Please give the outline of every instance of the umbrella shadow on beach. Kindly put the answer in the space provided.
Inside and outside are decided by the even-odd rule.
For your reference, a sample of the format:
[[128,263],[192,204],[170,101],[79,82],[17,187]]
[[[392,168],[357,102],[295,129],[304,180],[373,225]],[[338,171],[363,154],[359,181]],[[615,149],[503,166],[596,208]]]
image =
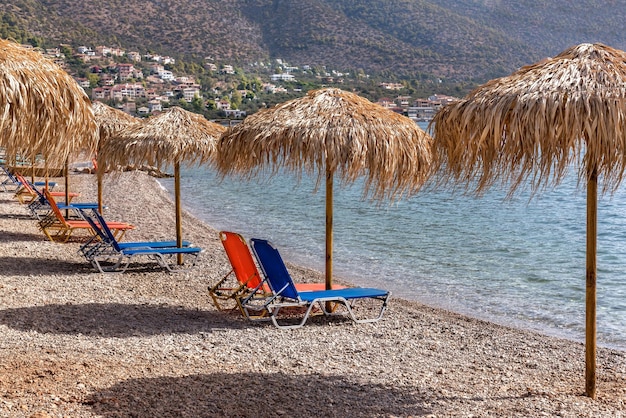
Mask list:
[[182,377],[167,377],[128,379],[93,395],[84,402],[91,406],[98,416],[108,417],[131,416],[178,417],[184,416],[203,417],[215,417],[328,416],[332,417],[365,416],[410,416],[427,415],[431,412],[423,406],[427,401],[417,388],[407,388],[392,384],[360,383],[346,376],[312,374],[298,375],[283,373],[225,373],[191,375]]
[[237,322],[228,317],[217,312],[190,309],[173,306],[112,304],[93,304],[33,306],[0,310],[0,324],[22,331],[34,331],[41,333],[81,335],[108,338],[113,337],[122,338],[172,334],[192,334],[227,328],[241,328],[245,326],[243,321]]
[[0,275],[7,276],[27,276],[47,274],[59,274],[68,275],[89,273],[93,272],[90,265],[83,262],[75,262],[64,260],[46,258],[28,257],[8,257],[0,257]]
[[6,242],[29,241],[33,241],[38,242],[45,241],[45,236],[42,234],[24,233],[18,232],[14,232],[2,231],[0,234],[0,242]]
[[6,219],[21,220],[34,221],[35,218],[32,215],[23,213],[15,214],[17,213],[2,213],[4,214],[0,214],[0,219]]

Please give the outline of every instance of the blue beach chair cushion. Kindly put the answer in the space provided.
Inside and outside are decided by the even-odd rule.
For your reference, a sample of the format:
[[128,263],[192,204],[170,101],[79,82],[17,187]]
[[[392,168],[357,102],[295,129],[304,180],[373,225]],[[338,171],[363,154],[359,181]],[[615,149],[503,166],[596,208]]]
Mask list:
[[[339,315],[337,310],[331,312],[326,309],[325,302],[335,302],[344,306],[347,313],[352,320],[358,323],[374,322],[380,320],[386,308],[390,295],[390,291],[374,288],[362,288],[358,287],[318,291],[298,292],[294,283],[276,247],[267,240],[252,238],[250,244],[273,294],[267,301],[264,306],[267,310],[274,325],[280,328],[298,328],[305,324],[314,306],[318,306],[325,315]],[[382,302],[377,315],[365,319],[357,318],[354,312],[355,301],[365,299]],[[305,312],[299,323],[293,324],[279,323],[278,314],[280,310],[288,307],[306,307]]]
[[[90,214],[85,211],[81,211],[85,220],[90,223],[98,235],[98,239],[87,243],[81,247],[80,251],[93,266],[101,272],[125,272],[134,256],[148,256],[170,272],[187,270],[195,265],[197,258],[202,250],[198,247],[192,247],[190,241],[183,241],[181,247],[176,247],[176,241],[152,241],[130,242],[118,242],[110,229],[98,211],[93,209]],[[186,268],[177,264],[174,258],[181,254],[191,257],[192,261],[188,263]]]

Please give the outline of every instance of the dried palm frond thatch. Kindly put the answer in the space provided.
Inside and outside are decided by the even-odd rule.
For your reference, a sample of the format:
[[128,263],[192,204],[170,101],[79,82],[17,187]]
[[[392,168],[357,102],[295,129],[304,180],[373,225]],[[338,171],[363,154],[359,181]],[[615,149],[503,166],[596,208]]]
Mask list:
[[37,154],[42,154],[49,165],[64,164],[71,153],[81,150],[93,150],[97,140],[97,132],[90,100],[76,81],[57,65],[34,50],[30,50],[12,42],[0,39],[0,147],[5,148],[5,154],[9,157],[18,155],[33,160]]
[[[115,135],[120,129],[139,122],[140,120],[120,110],[111,107],[101,102],[97,101],[92,104],[96,123],[99,129],[99,134],[98,149],[102,146],[107,139]],[[103,182],[104,168],[99,166],[97,168],[98,209],[102,214],[103,204]]]
[[215,151],[217,140],[226,128],[218,124],[209,121],[201,115],[190,112],[178,107],[173,107],[158,115],[153,116],[138,123],[126,126],[116,131],[100,148],[97,163],[107,170],[114,169],[120,166],[147,164],[161,168],[178,163],[183,163],[189,165],[207,163]]
[[96,100],[92,105],[97,126],[99,130],[99,143],[115,135],[117,131],[129,125],[131,125],[140,121],[141,120],[127,113],[109,106]]
[[554,57],[521,69],[510,76],[493,80],[479,87],[462,100],[442,108],[433,119],[437,167],[442,168],[442,179],[463,184],[479,193],[499,180],[508,185],[512,193],[528,179],[534,191],[549,185],[557,185],[572,166],[579,171],[579,184],[587,185],[586,346],[586,394],[595,398],[596,386],[596,305],[597,184],[599,177],[604,183],[604,191],[615,191],[623,180],[626,161],[626,53],[601,44],[582,44],[571,48]]
[[223,135],[218,145],[218,167],[223,174],[234,173],[250,177],[268,168],[275,171],[282,167],[301,173],[316,174],[320,182],[328,172],[337,173],[344,182],[353,182],[356,178],[365,177],[365,193],[371,192],[374,198],[385,198],[417,191],[427,178],[431,161],[431,139],[414,121],[350,92],[329,88],[309,92],[307,96],[283,103],[250,116]]
[[[205,163],[212,160],[216,147],[217,140],[226,128],[218,124],[209,121],[201,115],[190,112],[178,107],[173,107],[158,115],[151,117],[136,124],[128,125],[116,131],[114,135],[106,140],[99,149],[98,158],[99,170],[114,170],[121,166],[147,164],[155,166],[161,169],[168,165],[174,165],[177,246],[182,247],[182,210],[180,198],[180,164],[190,165]],[[178,263],[182,264],[182,256],[178,255]]]
[[492,80],[474,90],[464,99],[446,106],[438,112],[432,122],[437,162],[447,180],[464,183],[479,193],[498,180],[511,186],[512,191],[529,179],[534,190],[550,185],[557,185],[572,167],[578,168],[582,180],[594,171],[604,180],[604,190],[615,190],[622,181],[626,164],[626,53],[601,44],[582,44],[566,50],[553,58],[522,68],[509,76]]
[[377,199],[388,198],[392,199],[417,192],[428,178],[431,160],[431,138],[412,120],[373,103],[352,93],[332,88],[311,91],[304,97],[281,104],[248,117],[241,123],[222,135],[218,145],[218,167],[222,174],[236,173],[245,177],[251,177],[266,169],[276,173],[282,166],[299,174],[303,173],[316,174],[319,186],[325,178],[326,196],[326,289],[332,288],[332,261],[333,177],[336,172],[344,183],[352,182],[361,176],[365,178],[364,194]]

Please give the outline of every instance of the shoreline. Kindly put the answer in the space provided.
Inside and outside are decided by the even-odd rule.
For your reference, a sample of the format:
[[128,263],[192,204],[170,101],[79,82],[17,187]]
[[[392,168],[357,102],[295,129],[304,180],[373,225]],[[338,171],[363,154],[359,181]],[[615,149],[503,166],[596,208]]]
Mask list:
[[[305,415],[360,416],[618,416],[626,411],[626,352],[605,348],[598,349],[598,397],[595,401],[581,395],[584,389],[584,346],[580,343],[501,325],[394,297],[379,323],[355,325],[346,320],[316,318],[299,330],[281,331],[268,324],[251,324],[237,312],[218,312],[210,302],[206,287],[228,272],[229,266],[215,230],[185,211],[183,218],[183,236],[203,248],[197,267],[188,273],[171,274],[146,269],[113,275],[100,275],[76,252],[81,243],[56,244],[45,240],[26,208],[13,201],[11,193],[0,193],[0,331],[4,335],[0,347],[0,416],[66,416],[95,417],[132,416],[290,416]],[[173,202],[156,180],[139,171],[105,176],[105,219],[132,222],[137,228],[127,234],[126,240],[171,239],[175,232]],[[71,174],[70,187],[81,194],[77,201],[96,201],[95,175]],[[319,281],[321,273],[287,263],[295,281]],[[260,395],[264,402],[254,402]]]
[[[476,302],[472,305],[460,303],[454,298],[430,290],[437,287],[436,280],[426,280],[430,285],[421,293],[396,282],[403,282],[407,268],[393,271],[396,275],[379,275],[375,272],[370,276],[354,272],[348,262],[348,266],[336,262],[334,268],[335,276],[351,283],[357,283],[362,286],[390,288],[395,296],[432,307],[450,311],[463,315],[505,326],[536,332],[549,336],[566,339],[578,343],[585,343],[584,316],[584,303],[573,313],[581,316],[571,320],[571,316],[562,315],[560,321],[552,318],[549,311],[533,316],[520,316],[520,311],[493,308],[506,305],[501,298],[490,298],[482,304]],[[223,221],[224,212],[210,213],[210,206],[206,207],[194,203],[194,195],[183,187],[182,199],[184,207],[200,220],[211,226],[215,224],[224,226],[237,232],[243,232],[234,225],[233,219],[241,219],[244,225],[239,225],[245,230],[253,230],[257,231],[245,237],[256,236],[265,237],[273,235],[275,231],[267,222],[259,221],[263,228],[252,222],[247,222],[247,218],[240,218],[241,214],[236,214],[227,222]],[[320,272],[324,270],[323,259],[311,257],[311,247],[307,247],[305,253],[301,244],[295,243],[295,249],[284,247],[278,239],[275,243],[281,248],[281,252],[294,263]],[[599,321],[598,346],[626,352],[626,341],[622,334],[612,335],[604,332],[612,325],[619,324],[619,319],[615,319],[609,324]],[[173,180],[158,179],[159,185],[173,197]],[[463,281],[456,288],[459,294],[463,293]],[[540,310],[541,302],[530,308]],[[391,278],[388,283],[379,277]],[[378,278],[377,283],[372,283],[371,278]],[[584,302],[584,288],[581,293]],[[620,303],[617,298],[613,304]],[[551,290],[543,290],[546,294]],[[531,292],[523,298],[528,298]],[[403,289],[408,291],[401,294]],[[223,187],[215,189],[229,189]],[[307,235],[306,241],[311,238]],[[559,294],[557,289],[554,294]],[[197,178],[197,174],[191,177]]]

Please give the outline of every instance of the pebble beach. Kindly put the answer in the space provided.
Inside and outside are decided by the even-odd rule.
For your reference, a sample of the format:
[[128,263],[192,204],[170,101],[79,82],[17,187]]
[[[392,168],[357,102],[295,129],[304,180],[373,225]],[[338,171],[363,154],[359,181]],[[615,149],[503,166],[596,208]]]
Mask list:
[[[145,262],[122,274],[100,274],[79,254],[80,239],[61,244],[47,240],[25,205],[19,204],[10,191],[0,195],[0,417],[289,417],[312,416],[349,417],[626,417],[626,352],[599,347],[597,359],[597,399],[584,397],[585,344],[491,323],[393,296],[381,321],[371,324],[355,324],[348,319],[315,317],[299,330],[280,330],[268,323],[251,323],[236,310],[217,311],[206,289],[229,272],[230,267],[216,231],[188,213],[183,214],[183,237],[203,249],[197,264],[191,271],[172,274]],[[154,178],[139,170],[106,176],[104,184],[105,219],[136,225],[124,238],[129,241],[174,239],[175,233],[174,202]],[[69,181],[71,191],[81,193],[76,202],[95,202],[97,195],[95,174],[71,173]],[[293,278],[301,282],[322,282],[322,273],[288,263]],[[53,179],[62,186],[64,179]]]

